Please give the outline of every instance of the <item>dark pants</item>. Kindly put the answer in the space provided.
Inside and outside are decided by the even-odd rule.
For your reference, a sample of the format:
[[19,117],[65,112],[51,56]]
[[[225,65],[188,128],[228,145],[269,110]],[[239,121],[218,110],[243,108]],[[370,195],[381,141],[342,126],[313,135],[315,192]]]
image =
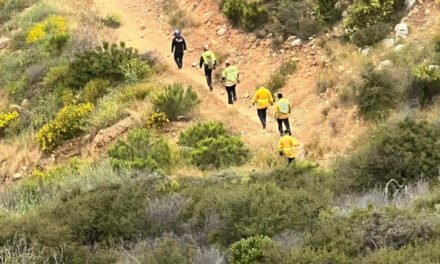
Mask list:
[[283,132],[283,122],[286,128],[286,130],[290,132],[290,126],[289,119],[288,118],[284,119],[277,119],[278,125],[278,129],[281,135]]
[[205,72],[205,76],[207,81],[207,83],[211,91],[213,90],[212,81],[212,75],[213,69],[209,69],[209,67],[205,66],[204,68]]
[[228,97],[228,104],[233,104],[233,102],[237,100],[236,91],[236,85],[232,85],[234,86],[226,86],[226,90]]
[[175,52],[174,55],[174,59],[179,69],[181,69],[183,66],[183,59],[184,53],[182,52]]
[[266,122],[267,112],[267,108],[263,109],[257,109],[257,112],[260,120],[263,126],[263,128],[266,128]]

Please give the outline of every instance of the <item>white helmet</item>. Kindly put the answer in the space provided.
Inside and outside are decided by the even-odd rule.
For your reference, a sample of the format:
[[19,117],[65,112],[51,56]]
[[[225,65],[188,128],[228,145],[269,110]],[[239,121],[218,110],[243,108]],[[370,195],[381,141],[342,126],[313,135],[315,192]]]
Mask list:
[[180,36],[181,34],[180,30],[179,29],[175,29],[174,32],[174,36]]
[[209,50],[209,45],[207,44],[206,43],[203,47],[204,50],[207,51]]

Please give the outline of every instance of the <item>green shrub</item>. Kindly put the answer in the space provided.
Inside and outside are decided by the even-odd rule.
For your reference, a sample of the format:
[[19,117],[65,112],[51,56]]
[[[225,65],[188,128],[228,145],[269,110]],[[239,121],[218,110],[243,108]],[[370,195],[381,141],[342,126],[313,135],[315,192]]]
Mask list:
[[267,259],[266,261],[263,250],[268,247],[272,246],[273,242],[269,237],[265,236],[256,236],[245,239],[243,239],[231,245],[230,250],[231,253],[230,258],[230,264],[246,264],[263,263],[267,263]]
[[372,68],[367,68],[363,74],[363,84],[356,88],[355,101],[357,105],[359,113],[367,120],[378,120],[387,118],[391,109],[395,108],[400,99],[397,81],[393,79],[388,71],[377,71]]
[[290,252],[288,256],[282,259],[286,263],[310,264],[350,264],[355,263],[343,254],[342,254],[337,250],[330,251],[325,249],[321,250],[316,250],[312,248],[305,248],[301,249],[297,249]]
[[78,89],[82,88],[91,80],[95,78],[101,78],[113,81],[120,81],[124,79],[124,74],[120,68],[122,64],[130,60],[138,57],[137,51],[131,48],[126,48],[124,43],[120,43],[120,45],[104,43],[102,47],[97,48],[93,50],[87,50],[80,54],[69,64],[68,79],[67,85],[72,88]]
[[93,105],[89,103],[88,104],[72,105],[66,106],[59,111],[54,119],[50,122],[42,127],[37,134],[37,140],[42,150],[46,152],[51,152],[64,140],[70,139],[76,136],[83,131],[88,118],[93,110]]
[[347,12],[347,16],[344,22],[344,26],[346,31],[349,35],[361,29],[367,28],[380,23],[387,23],[392,21],[394,8],[394,0],[386,0],[382,1],[378,0],[355,0],[353,4],[349,6]]
[[0,23],[3,23],[2,24],[10,19],[14,14],[18,13],[27,8],[31,6],[39,0],[4,0],[2,8],[0,10]]
[[128,116],[127,112],[125,111],[126,103],[120,102],[115,94],[110,94],[98,100],[95,109],[89,120],[89,129],[92,133],[97,132],[102,129],[109,127],[115,124],[120,120]]
[[115,15],[107,15],[105,18],[101,19],[101,21],[106,27],[113,28],[115,29],[120,27],[121,25],[121,18],[119,16]]
[[138,58],[133,58],[122,63],[119,67],[123,75],[126,82],[131,83],[136,82],[152,74],[152,71],[150,67],[145,63]]
[[144,251],[149,253],[144,253],[144,255],[141,259],[142,263],[157,264],[190,264],[195,263],[194,260],[196,251],[194,247],[172,238],[166,237],[157,240],[153,246]]
[[231,166],[239,166],[244,164],[249,158],[249,150],[244,145],[242,141],[239,137],[228,135],[222,124],[216,123],[210,123],[206,124],[199,124],[191,128],[187,131],[181,133],[178,144],[186,151],[186,155],[191,163],[203,169],[223,168]]
[[192,200],[184,214],[190,225],[191,232],[198,234],[202,233],[209,242],[227,246],[243,238],[259,235],[265,235],[271,237],[286,230],[304,231],[312,227],[319,214],[319,211],[327,206],[330,198],[326,192],[311,192],[304,188],[293,191],[284,191],[273,184],[240,184],[236,182],[226,182],[217,184],[209,184],[196,188],[192,187],[187,190],[191,193]]
[[292,60],[285,62],[278,68],[276,72],[272,74],[266,84],[266,87],[273,93],[277,92],[279,89],[283,88],[286,84],[288,75],[292,74],[296,69],[297,67],[297,61],[293,60]]
[[97,78],[92,80],[87,83],[84,89],[83,93],[83,97],[84,101],[94,103],[96,103],[98,99],[105,95],[108,91],[109,85],[110,87],[110,82],[104,79]]
[[321,23],[332,23],[338,21],[342,16],[342,10],[338,7],[337,6],[338,1],[336,0],[315,0],[314,3],[315,18]]
[[66,86],[68,77],[69,76],[68,72],[69,70],[68,66],[62,65],[60,66],[52,67],[48,72],[44,78],[43,84],[52,90],[58,88],[63,88]]
[[420,102],[423,108],[425,107],[433,102],[434,97],[440,95],[440,71],[438,66],[432,65],[418,65],[413,71],[413,80],[412,84],[410,88],[409,95],[412,98],[417,98]]
[[186,147],[195,148],[200,141],[206,138],[217,138],[221,136],[226,136],[227,132],[222,123],[210,122],[212,123],[200,123],[192,127],[186,131],[180,134],[178,144]]
[[341,178],[352,179],[355,183],[356,188],[364,188],[379,185],[385,185],[389,180],[394,179],[403,184],[414,181],[422,177],[429,180],[434,180],[438,175],[438,167],[440,163],[440,153],[438,150],[440,146],[439,135],[440,137],[440,128],[433,124],[423,121],[415,121],[411,119],[406,119],[396,124],[391,124],[384,128],[373,133],[371,137],[371,143],[362,149],[346,161],[341,163],[338,167],[338,174]]
[[109,150],[109,154],[112,159],[112,165],[116,168],[125,168],[155,171],[166,170],[170,168],[172,160],[171,150],[167,142],[163,139],[152,139],[148,131],[143,129],[135,129],[129,133],[126,141],[118,140]]
[[196,92],[194,92],[191,86],[185,90],[180,82],[175,84],[167,86],[163,91],[158,93],[153,100],[155,110],[159,111],[164,112],[171,121],[175,121],[180,116],[184,116],[188,114],[194,107],[199,102],[198,97]]
[[367,28],[360,29],[352,34],[351,39],[354,44],[360,47],[363,47],[372,45],[386,38],[386,37],[389,33],[391,28],[390,24],[383,23],[379,23],[374,25],[366,27]]
[[55,93],[51,93],[46,96],[42,96],[33,102],[30,107],[30,119],[29,121],[32,127],[37,130],[41,128],[45,124],[49,122],[54,119],[57,113],[62,106],[61,98]]
[[146,127],[152,129],[161,129],[165,127],[169,122],[169,121],[165,113],[161,112],[152,112],[148,117],[146,123]]
[[258,27],[268,22],[269,14],[267,10],[263,4],[259,0],[255,1],[249,2],[245,0],[224,0],[222,6],[222,11],[231,22],[236,26],[241,25],[246,31],[252,31]]

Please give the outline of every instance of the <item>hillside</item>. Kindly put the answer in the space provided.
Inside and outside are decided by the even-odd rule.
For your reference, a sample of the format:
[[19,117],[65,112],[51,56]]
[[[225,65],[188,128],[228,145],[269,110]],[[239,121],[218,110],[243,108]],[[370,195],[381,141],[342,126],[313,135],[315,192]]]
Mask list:
[[[366,0],[343,1],[329,0],[206,1],[184,0],[86,0],[0,0],[0,263],[145,263],[248,264],[252,263],[349,264],[440,264],[439,172],[440,152],[439,98],[440,92],[440,4],[434,1]],[[290,122],[294,139],[284,136],[281,146],[274,106],[269,106],[266,129],[262,128],[253,99],[256,88],[266,86],[274,97],[280,92],[291,102]],[[228,59],[239,68],[238,100],[230,106],[220,77]],[[197,67],[205,44],[217,55],[218,67],[213,72],[214,90],[208,90],[203,70]],[[183,69],[177,69],[171,50],[174,29],[180,29],[187,44]]]

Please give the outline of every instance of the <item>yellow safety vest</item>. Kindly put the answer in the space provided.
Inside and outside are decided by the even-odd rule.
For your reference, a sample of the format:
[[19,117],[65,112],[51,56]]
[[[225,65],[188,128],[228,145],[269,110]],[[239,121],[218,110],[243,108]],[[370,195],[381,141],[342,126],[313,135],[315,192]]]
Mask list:
[[225,79],[226,83],[225,85],[229,87],[237,84],[239,73],[238,68],[235,66],[229,66],[224,70],[222,74],[222,78]]
[[288,135],[284,135],[279,141],[278,146],[278,150],[283,152],[285,156],[286,156],[289,158],[295,158],[296,156],[296,147],[300,146],[299,145],[298,141],[293,137]]
[[216,57],[214,53],[212,51],[208,50],[209,51],[205,51],[202,55],[203,60],[205,65],[207,65],[209,69],[213,69],[213,68],[216,63]]
[[257,108],[260,109],[264,109],[269,107],[269,104],[273,103],[273,98],[271,93],[268,89],[264,87],[260,87],[256,92],[254,96],[253,101],[255,103],[257,103]]

